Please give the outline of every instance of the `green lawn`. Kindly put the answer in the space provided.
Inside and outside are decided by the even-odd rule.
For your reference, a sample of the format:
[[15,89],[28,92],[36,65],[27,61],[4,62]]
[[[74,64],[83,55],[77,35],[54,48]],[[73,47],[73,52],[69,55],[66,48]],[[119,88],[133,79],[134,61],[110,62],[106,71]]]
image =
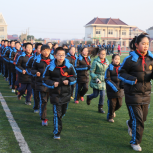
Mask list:
[[[46,127],[42,127],[40,118],[38,114],[34,114],[33,111],[32,106],[27,106],[24,104],[25,100],[23,97],[21,101],[18,101],[16,97],[8,98],[10,97],[4,97],[17,123],[20,128],[25,139],[32,153],[89,153],[87,152],[96,153],[129,153],[136,152],[131,149],[129,142],[131,138],[130,137],[127,132],[126,120],[129,118],[127,109],[123,98],[123,105],[120,110],[116,112],[116,117],[114,123],[107,123],[106,118],[107,114],[102,114],[98,113],[98,98],[93,100],[90,106],[87,105],[86,102],[80,102],[77,106],[72,100],[69,104],[68,110],[63,120],[63,130],[61,134],[61,140],[54,140],[52,130],[53,132],[53,117],[52,106],[48,101],[47,111],[47,116],[49,120],[49,125]],[[0,113],[1,117],[0,124],[0,153],[19,153],[21,152],[8,121],[3,110],[0,104]],[[143,138],[141,145],[144,153],[149,153],[153,152],[153,111],[150,111],[153,109],[153,105],[151,105],[149,111],[148,117],[145,123],[145,128]],[[0,91],[3,96],[14,96],[14,95],[9,88],[8,84],[0,75]],[[107,96],[105,99],[104,109],[107,113]],[[92,89],[90,87],[88,94],[92,93]],[[107,56],[108,60],[111,61],[111,56]],[[121,61],[122,61],[125,56],[121,56]]]

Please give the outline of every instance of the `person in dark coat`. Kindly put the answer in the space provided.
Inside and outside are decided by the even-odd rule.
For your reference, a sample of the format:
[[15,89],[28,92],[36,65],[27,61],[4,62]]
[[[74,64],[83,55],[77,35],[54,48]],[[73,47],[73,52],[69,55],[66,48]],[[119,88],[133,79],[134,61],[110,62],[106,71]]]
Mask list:
[[[71,47],[69,51],[66,56],[66,57],[73,66],[75,65],[75,61],[77,57],[77,55],[75,53],[75,47]],[[71,99],[75,99],[73,97],[74,89],[76,84],[75,84],[71,86]]]
[[0,55],[0,76],[2,73],[2,58],[1,54],[4,47],[4,40],[1,40]]
[[26,68],[27,74],[31,76],[31,83],[32,91],[34,102],[34,107],[33,105],[34,113],[39,113],[39,91],[36,90],[36,85],[35,87],[36,81],[36,77],[33,77],[31,71],[33,64],[34,60],[37,59],[38,55],[42,54],[41,53],[41,49],[42,43],[36,43],[35,46],[36,51],[33,56],[31,56],[26,64]]
[[89,78],[89,74],[88,70],[90,70],[91,64],[90,56],[88,56],[88,48],[82,48],[81,53],[78,57],[75,62],[75,68],[77,72],[77,80],[75,94],[75,99],[74,99],[76,104],[80,103],[79,102],[79,100],[84,101],[84,95],[87,93],[88,89]]
[[148,107],[150,103],[151,89],[151,84],[150,82],[152,78],[153,80],[153,54],[148,50],[149,48],[149,42],[150,38],[148,37],[146,33],[142,33],[137,38],[137,36],[131,41],[130,45],[130,49],[134,51],[130,52],[130,55],[125,58],[120,68],[120,69],[118,77],[120,80],[124,81],[125,85],[124,84],[125,100],[129,113],[129,115],[130,119],[126,122],[128,127],[128,132],[131,137],[132,135],[132,138],[130,142],[132,148],[137,151],[141,151],[142,149],[140,146],[144,129],[144,123],[146,120],[148,112]]
[[124,82],[118,79],[118,72],[120,65],[120,56],[118,54],[114,54],[112,57],[112,62],[107,69],[105,73],[105,78],[107,93],[108,100],[107,102],[108,106],[108,110],[107,119],[108,121],[113,123],[114,121],[113,117],[114,118],[116,116],[115,111],[117,111],[122,105],[122,97],[124,96],[124,92],[123,90],[124,86]]
[[18,99],[20,100],[22,95],[24,94],[27,89],[27,92],[25,104],[27,105],[31,105],[31,96],[32,92],[31,83],[31,78],[27,73],[26,68],[26,64],[29,59],[32,55],[32,45],[31,43],[27,43],[26,46],[26,51],[21,54],[18,58],[16,63],[16,67],[15,67],[18,72],[19,85],[18,92]]
[[54,55],[55,57],[55,59],[51,61],[50,65],[47,66],[43,75],[43,85],[44,85],[49,88],[50,101],[53,105],[54,119],[53,118],[54,126],[54,132],[53,130],[54,135],[54,139],[60,139],[60,134],[62,130],[62,118],[65,114],[68,107],[68,104],[70,100],[71,94],[71,85],[75,84],[76,82],[76,73],[74,68],[72,64],[71,65],[68,59],[65,59],[66,53],[65,55],[65,51],[62,47],[58,47],[55,51]]
[[42,54],[38,55],[33,64],[31,71],[32,76],[36,78],[36,85],[35,83],[36,92],[39,92],[39,97],[40,103],[41,104],[37,103],[39,101],[36,101],[34,108],[36,110],[40,109],[39,110],[39,114],[41,118],[42,122],[42,126],[46,126],[48,125],[47,112],[47,104],[49,97],[49,89],[45,86],[44,86],[42,82],[43,80],[43,74],[46,68],[54,58],[54,56],[50,54],[50,47],[47,45],[42,45],[41,49],[41,53]]

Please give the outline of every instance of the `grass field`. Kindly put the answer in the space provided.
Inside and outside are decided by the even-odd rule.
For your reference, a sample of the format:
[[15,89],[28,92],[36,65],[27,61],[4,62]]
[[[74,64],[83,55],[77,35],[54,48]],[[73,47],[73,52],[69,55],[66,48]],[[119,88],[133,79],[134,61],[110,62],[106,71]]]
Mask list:
[[[63,130],[61,134],[61,140],[53,140],[53,117],[52,106],[48,101],[47,112],[47,117],[49,120],[49,125],[46,127],[42,127],[40,118],[38,114],[34,114],[33,111],[32,106],[28,106],[24,104],[25,100],[23,97],[21,101],[18,101],[16,97],[4,97],[18,125],[21,130],[24,137],[32,153],[89,153],[87,152],[96,153],[130,153],[134,152],[130,146],[129,142],[131,138],[130,137],[127,132],[126,120],[128,119],[128,112],[123,98],[123,105],[120,110],[116,112],[116,117],[114,123],[108,123],[106,120],[107,113],[105,114],[98,113],[98,98],[92,100],[91,106],[87,106],[86,102],[80,102],[78,105],[71,101],[70,101],[67,113],[63,119]],[[0,153],[19,153],[21,152],[10,125],[8,121],[1,105],[0,106],[0,117],[1,115],[0,124]],[[145,128],[143,138],[141,145],[144,153],[153,153],[153,110],[153,105],[151,104],[148,115],[147,120],[145,123]],[[0,75],[0,91],[3,96],[14,96],[14,95],[9,88],[8,84]],[[104,110],[107,112],[107,98],[106,96],[105,101]],[[88,94],[92,94],[92,90],[90,87]],[[122,60],[127,54],[121,56],[121,62]],[[108,60],[111,61],[111,56],[107,56]]]

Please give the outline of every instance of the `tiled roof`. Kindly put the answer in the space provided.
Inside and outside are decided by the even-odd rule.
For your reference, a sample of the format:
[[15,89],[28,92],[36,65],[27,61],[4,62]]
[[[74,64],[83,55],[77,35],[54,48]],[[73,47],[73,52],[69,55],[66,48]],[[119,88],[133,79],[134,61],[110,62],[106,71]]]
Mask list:
[[99,17],[95,18],[85,25],[94,24],[102,24],[115,25],[128,25],[119,19],[107,18],[97,18]]

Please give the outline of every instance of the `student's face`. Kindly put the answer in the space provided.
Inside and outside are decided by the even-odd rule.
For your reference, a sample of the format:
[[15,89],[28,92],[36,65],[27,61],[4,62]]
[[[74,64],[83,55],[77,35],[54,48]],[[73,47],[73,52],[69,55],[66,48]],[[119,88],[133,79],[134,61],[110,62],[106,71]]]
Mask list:
[[3,42],[2,40],[1,45],[4,45],[4,41]]
[[33,48],[35,48],[35,44],[33,44]]
[[52,46],[52,43],[48,43],[48,45],[50,48],[51,50]]
[[41,46],[43,45],[39,45],[37,48],[37,51],[36,51],[39,55],[41,52]]
[[24,40],[23,43],[26,43],[28,41]]
[[15,47],[15,42],[11,42],[11,46],[12,48]]
[[58,48],[58,44],[57,43],[54,47],[54,49]]
[[85,57],[89,56],[88,55],[88,48],[84,48],[82,52],[82,55]]
[[113,64],[118,65],[119,65],[120,61],[120,56],[116,55],[114,59],[112,59]]
[[57,62],[62,63],[63,63],[63,62],[65,58],[65,51],[61,50],[59,50],[55,55],[56,60],[57,58]]
[[146,37],[144,37],[139,44],[135,43],[136,48],[140,51],[140,52],[145,53],[148,51],[149,47],[149,39]]
[[8,42],[4,42],[6,43],[3,45],[8,46]]
[[70,54],[74,56],[75,54],[75,48],[73,46],[69,51]]
[[29,56],[32,52],[32,46],[31,45],[27,45],[26,48],[26,52]]
[[41,53],[43,56],[43,57],[47,58],[50,54],[50,49],[44,49],[46,50],[42,50]]
[[21,45],[18,43],[16,45],[15,43],[15,48],[18,50],[20,50]]
[[101,59],[105,59],[106,57],[106,51],[104,50],[102,51],[98,54],[100,58]]
[[68,49],[67,46],[62,47],[65,49]]

